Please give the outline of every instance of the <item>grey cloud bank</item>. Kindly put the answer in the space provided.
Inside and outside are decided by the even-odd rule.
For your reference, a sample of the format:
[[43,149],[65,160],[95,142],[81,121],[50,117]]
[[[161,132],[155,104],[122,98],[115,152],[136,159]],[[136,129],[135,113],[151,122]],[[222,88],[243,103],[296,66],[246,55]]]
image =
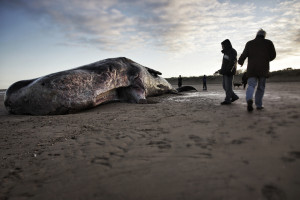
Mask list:
[[299,45],[300,41],[300,30],[297,25],[300,24],[300,2],[296,1],[278,2],[276,6],[271,8],[267,6],[259,7],[252,3],[244,3],[236,1],[228,1],[222,2],[214,0],[209,1],[203,0],[188,0],[184,1],[176,0],[150,0],[146,1],[126,0],[90,0],[86,1],[74,0],[70,2],[55,0],[49,1],[45,0],[35,1],[31,1],[19,0],[13,1],[3,0],[0,6],[4,9],[20,9],[33,16],[35,20],[42,21],[49,21],[54,26],[58,27],[66,37],[66,43],[74,44],[75,43],[94,46],[102,50],[119,50],[136,47],[155,48],[162,51],[178,53],[192,52],[199,48],[204,49],[218,47],[220,41],[227,37],[232,37],[243,46],[244,42],[254,37],[257,30],[262,27],[271,35],[274,41],[280,57],[291,54],[295,55],[299,55],[300,49]]

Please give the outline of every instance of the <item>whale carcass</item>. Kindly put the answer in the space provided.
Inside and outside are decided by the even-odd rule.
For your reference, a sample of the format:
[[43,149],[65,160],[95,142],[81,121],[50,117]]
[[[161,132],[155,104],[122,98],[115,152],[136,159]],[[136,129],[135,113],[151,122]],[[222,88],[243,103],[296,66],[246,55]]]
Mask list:
[[146,103],[146,97],[150,96],[154,96],[176,91],[165,79],[160,77],[161,73],[152,69],[143,66],[131,60],[124,57],[103,60],[76,68],[47,75],[36,79],[19,81],[10,86],[6,91],[4,103],[6,108],[10,113],[15,114],[48,115],[72,113],[91,108],[110,101],[125,101],[137,103]]

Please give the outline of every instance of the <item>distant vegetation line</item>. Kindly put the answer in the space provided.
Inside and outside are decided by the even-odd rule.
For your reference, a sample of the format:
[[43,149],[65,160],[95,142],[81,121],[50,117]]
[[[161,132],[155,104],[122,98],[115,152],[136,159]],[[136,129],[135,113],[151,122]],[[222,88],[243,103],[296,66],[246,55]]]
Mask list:
[[[267,79],[268,82],[300,82],[300,69],[296,69],[288,68],[287,69],[276,71],[271,72],[270,74],[270,78]],[[202,84],[202,80],[203,76],[195,76],[191,77],[182,77],[183,79],[183,85],[194,84]],[[207,83],[221,83],[222,81],[222,76],[220,75],[210,75],[208,76],[207,77]],[[238,73],[241,73],[239,74],[234,76],[234,82],[241,82],[242,78],[242,73],[239,69]],[[178,77],[173,77],[171,78],[165,78],[173,85],[177,85]],[[0,93],[4,93],[6,89],[0,89]]]
[[[287,68],[287,69],[276,71],[270,72],[270,76],[267,80],[267,82],[300,82],[300,69],[295,69]],[[192,84],[202,84],[202,82],[203,76],[194,76],[190,77],[182,77],[183,79],[183,85]],[[208,76],[207,77],[207,83],[221,83],[222,81],[222,76],[220,75],[210,75]],[[174,77],[170,78],[166,78],[171,84],[176,85],[177,85],[178,77]],[[234,76],[234,82],[241,82],[242,78],[242,73],[239,74]]]

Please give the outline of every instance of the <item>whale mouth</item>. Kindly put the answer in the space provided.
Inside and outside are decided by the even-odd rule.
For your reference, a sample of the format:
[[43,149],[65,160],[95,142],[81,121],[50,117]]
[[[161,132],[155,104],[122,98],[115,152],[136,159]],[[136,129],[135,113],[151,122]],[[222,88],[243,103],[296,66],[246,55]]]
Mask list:
[[144,85],[142,81],[139,77],[138,75],[133,81],[132,86],[134,88],[138,90],[142,90],[145,91],[145,89]]
[[146,95],[145,88],[143,83],[139,77],[136,77],[132,82],[132,83],[130,86],[126,87],[121,87],[117,89],[117,93],[119,97],[119,99],[123,101],[127,101],[133,103],[140,103],[142,104],[147,102],[146,99]]
[[145,94],[145,90],[146,89],[135,86],[131,86],[127,87],[122,87],[117,89],[117,93],[119,98],[121,101],[125,101],[133,103],[145,103],[146,99]]
[[139,77],[136,77],[133,82],[133,86],[132,84],[130,91],[128,92],[130,92],[132,97],[133,97],[135,102],[137,103],[141,103],[142,104],[147,103],[146,97],[144,84],[143,83]]

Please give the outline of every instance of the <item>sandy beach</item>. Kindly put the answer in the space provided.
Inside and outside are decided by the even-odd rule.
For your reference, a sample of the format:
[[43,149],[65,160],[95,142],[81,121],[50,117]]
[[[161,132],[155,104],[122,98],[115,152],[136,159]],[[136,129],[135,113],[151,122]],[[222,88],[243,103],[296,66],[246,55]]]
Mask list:
[[12,115],[7,113],[3,104],[3,93],[0,94],[0,157],[1,161],[0,174],[0,200],[33,199],[85,199],[122,200],[209,200],[234,199],[259,200],[300,200],[300,82],[285,83],[267,83],[264,101],[265,110],[259,111],[255,110],[251,113],[246,112],[245,91],[242,87],[234,89],[240,99],[227,107],[219,105],[225,95],[220,84],[208,85],[208,91],[201,91],[201,85],[193,85],[200,91],[196,92],[186,92],[181,95],[171,94],[149,98],[149,104],[111,103],[82,112],[68,115],[45,116]]

